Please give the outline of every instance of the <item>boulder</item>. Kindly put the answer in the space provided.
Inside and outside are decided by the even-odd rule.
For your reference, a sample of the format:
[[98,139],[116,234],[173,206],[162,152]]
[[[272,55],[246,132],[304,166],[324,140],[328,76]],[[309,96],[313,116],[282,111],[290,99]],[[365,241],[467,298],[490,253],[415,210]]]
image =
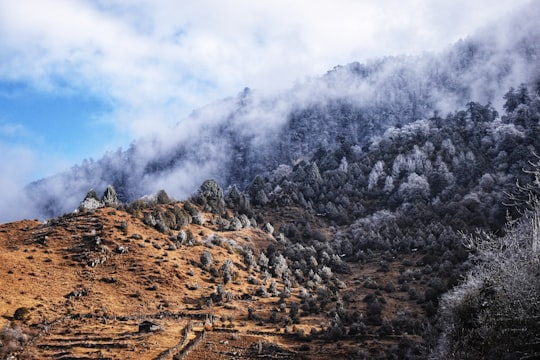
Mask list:
[[105,191],[101,200],[104,206],[108,206],[113,207],[118,205],[119,203],[117,198],[117,194],[114,188],[110,185],[108,185]]
[[98,200],[97,194],[95,190],[91,189],[87,194],[82,202],[80,203],[79,208],[80,211],[87,211],[94,210],[103,206],[102,202]]

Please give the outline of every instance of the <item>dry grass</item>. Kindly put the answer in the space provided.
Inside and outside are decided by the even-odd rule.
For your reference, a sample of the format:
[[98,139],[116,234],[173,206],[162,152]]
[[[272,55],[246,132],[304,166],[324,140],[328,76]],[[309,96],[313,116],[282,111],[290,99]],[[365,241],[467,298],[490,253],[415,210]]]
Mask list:
[[[170,348],[169,358],[178,352],[202,330],[206,319],[213,321],[213,330],[184,358],[189,359],[246,358],[255,357],[262,341],[284,348],[281,357],[324,359],[326,355],[355,353],[359,348],[356,340],[342,340],[338,349],[335,342],[314,341],[310,343],[298,342],[293,334],[309,334],[312,329],[320,330],[329,320],[327,312],[301,317],[301,323],[287,329],[293,335],[286,335],[284,321],[273,325],[266,321],[273,310],[278,309],[278,297],[242,299],[242,295],[254,295],[259,285],[248,284],[247,278],[260,276],[253,270],[248,271],[239,250],[229,245],[208,247],[203,244],[204,237],[215,233],[224,238],[234,240],[239,246],[248,245],[257,251],[271,244],[277,245],[274,238],[259,229],[219,232],[216,225],[189,225],[189,229],[196,237],[196,245],[169,250],[169,236],[145,225],[141,219],[123,211],[105,208],[92,213],[68,216],[43,224],[36,221],[23,221],[0,225],[0,328],[16,324],[27,337],[22,355],[31,358],[48,358],[69,355],[75,358],[153,359]],[[368,264],[362,268],[353,266],[353,275],[341,277],[347,285],[346,291],[354,296],[358,311],[365,311],[365,304],[360,300],[369,292],[361,285],[368,276],[380,283],[395,282],[399,273],[397,264],[392,264],[390,273],[376,272],[376,266]],[[205,249],[212,252],[213,264],[218,270],[227,258],[233,262],[234,281],[225,285],[225,290],[232,294],[232,300],[223,304],[209,304],[209,299],[222,279],[213,279],[210,273],[199,266],[200,256]],[[407,293],[397,292],[384,297],[389,301],[382,316],[390,318],[404,310],[422,312],[414,302],[407,302]],[[138,334],[137,325],[145,319],[160,325],[161,330],[147,334]],[[29,309],[29,317],[23,321],[14,321],[14,311],[21,306]],[[300,302],[297,287],[286,303]],[[260,320],[248,320],[248,307],[252,307]],[[190,328],[185,345],[181,344],[187,324]],[[121,226],[122,221],[129,224],[127,234]],[[283,320],[287,315],[279,311],[278,317]],[[278,289],[284,288],[278,279]],[[122,253],[120,246],[128,250]]]

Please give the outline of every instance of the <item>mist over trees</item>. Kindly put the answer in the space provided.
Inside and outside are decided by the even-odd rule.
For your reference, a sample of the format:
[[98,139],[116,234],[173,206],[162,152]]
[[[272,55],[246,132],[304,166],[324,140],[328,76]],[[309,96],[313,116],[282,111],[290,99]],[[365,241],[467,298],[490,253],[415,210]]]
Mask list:
[[[320,149],[335,151],[345,143],[364,147],[373,136],[381,136],[391,127],[401,127],[416,121],[429,119],[437,112],[441,118],[473,101],[483,104],[491,103],[495,109],[502,112],[503,96],[510,87],[524,83],[532,86],[538,74],[537,64],[539,31],[536,25],[537,6],[531,5],[527,11],[488,27],[467,39],[460,41],[440,54],[390,57],[336,67],[323,76],[296,84],[288,91],[273,95],[263,95],[247,88],[236,96],[218,101],[195,111],[173,129],[156,129],[157,134],[136,141],[127,149],[109,153],[97,160],[89,159],[65,172],[29,185],[25,190],[36,210],[36,216],[51,217],[75,209],[90,187],[102,191],[109,184],[113,185],[121,201],[130,201],[165,188],[175,199],[190,196],[205,179],[213,178],[225,188],[235,183],[243,190],[257,175],[266,176],[281,165],[292,166],[299,161],[309,159]],[[386,172],[383,181],[387,189],[400,190],[402,196],[423,196],[435,190],[417,187],[424,179],[411,175],[409,185],[393,184],[394,177]],[[466,160],[467,152],[458,155]],[[440,175],[440,182],[449,181]],[[460,171],[468,172],[465,166]]]
[[[312,216],[324,219],[339,228],[330,243],[333,253],[339,254],[351,261],[363,261],[369,258],[369,250],[427,253],[455,263],[467,257],[461,245],[462,239],[461,232],[472,232],[478,228],[495,232],[503,231],[507,216],[519,217],[520,213],[506,205],[516,183],[527,184],[534,181],[531,173],[527,172],[540,149],[540,93],[520,84],[521,93],[528,96],[516,96],[512,88],[506,95],[505,112],[501,117],[491,106],[470,102],[465,109],[450,114],[444,119],[436,115],[426,120],[419,120],[400,127],[390,127],[380,136],[374,136],[362,147],[343,140],[340,147],[334,150],[319,148],[310,160],[302,161],[286,171],[281,167],[266,177],[257,177],[246,189],[246,199],[238,211],[252,214],[255,208],[268,206],[275,208],[292,205],[302,207]],[[304,241],[312,237],[298,224],[279,230],[292,241]]]
[[[292,167],[279,167],[265,176],[256,177],[241,196],[236,187],[224,196],[236,213],[252,215],[269,208],[279,212],[291,207],[303,208],[304,212],[277,228],[285,257],[279,261],[287,271],[273,276],[291,276],[307,289],[301,307],[306,313],[324,311],[326,298],[315,299],[311,294],[315,287],[328,282],[339,287],[336,274],[349,274],[351,264],[364,264],[379,261],[379,272],[388,272],[391,264],[404,255],[413,254],[418,258],[415,264],[404,264],[398,281],[399,291],[407,291],[410,299],[419,303],[435,330],[427,334],[408,316],[388,320],[381,317],[385,297],[366,296],[366,313],[360,318],[349,312],[347,302],[336,309],[337,318],[326,336],[333,339],[356,333],[366,326],[377,326],[381,335],[405,330],[428,337],[440,337],[432,355],[439,358],[511,358],[535,354],[540,338],[537,322],[538,181],[538,154],[540,149],[540,88],[537,83],[529,87],[523,83],[504,94],[504,111],[501,115],[489,104],[483,105],[473,102],[443,118],[436,114],[427,119],[389,128],[381,135],[374,136],[362,146],[341,140],[341,145],[333,150],[320,147],[310,159],[302,160]],[[379,284],[366,281],[364,288],[394,292],[395,284]],[[330,236],[314,231],[309,224],[318,222],[329,224]],[[261,256],[260,265],[276,267],[276,252],[272,257]],[[421,281],[427,286],[423,292],[417,292],[413,281]]]

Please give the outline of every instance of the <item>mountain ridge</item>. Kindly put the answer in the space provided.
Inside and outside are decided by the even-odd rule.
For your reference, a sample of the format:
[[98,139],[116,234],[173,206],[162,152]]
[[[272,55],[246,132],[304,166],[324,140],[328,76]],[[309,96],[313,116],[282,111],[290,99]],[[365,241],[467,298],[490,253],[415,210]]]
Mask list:
[[109,184],[114,185],[122,201],[131,201],[164,188],[179,199],[190,195],[206,178],[215,178],[224,188],[236,183],[243,188],[256,176],[271,172],[281,165],[292,166],[295,160],[311,157],[320,146],[330,149],[336,148],[343,139],[363,146],[373,135],[380,135],[389,127],[431,117],[434,112],[447,113],[463,107],[472,100],[483,104],[494,103],[498,110],[502,109],[502,97],[509,87],[525,83],[534,84],[540,73],[537,65],[539,33],[531,19],[540,12],[537,5],[531,4],[527,9],[515,16],[490,27],[436,55],[389,57],[362,64],[355,63],[335,68],[321,77],[307,80],[280,94],[269,96],[247,89],[236,96],[215,102],[194,112],[172,129],[133,142],[129,149],[109,153],[99,160],[87,160],[65,172],[30,184],[26,189],[30,201],[26,203],[37,210],[36,216],[46,218],[73,210],[89,188],[103,189]]

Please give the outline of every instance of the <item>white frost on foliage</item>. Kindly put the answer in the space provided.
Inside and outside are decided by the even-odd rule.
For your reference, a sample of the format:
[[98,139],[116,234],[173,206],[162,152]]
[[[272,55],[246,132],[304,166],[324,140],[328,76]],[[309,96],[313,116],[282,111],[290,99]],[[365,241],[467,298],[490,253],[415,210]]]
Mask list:
[[385,166],[384,162],[380,160],[375,164],[371,171],[369,175],[368,186],[368,190],[370,190],[374,189],[377,185],[380,179],[385,176],[384,167]]

